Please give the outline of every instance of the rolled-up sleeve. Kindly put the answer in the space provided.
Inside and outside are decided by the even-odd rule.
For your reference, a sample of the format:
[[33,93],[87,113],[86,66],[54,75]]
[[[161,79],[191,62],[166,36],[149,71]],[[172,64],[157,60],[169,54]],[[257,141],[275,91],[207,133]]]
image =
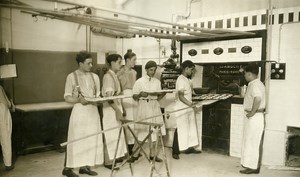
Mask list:
[[183,79],[180,78],[182,77],[178,77],[178,79],[176,81],[176,90],[177,90],[184,93],[186,89],[185,88],[185,84],[183,80]]
[[115,90],[113,78],[108,74],[105,74],[103,78],[103,83],[102,92],[102,96],[105,96],[103,97],[107,96],[107,92],[114,92]]
[[74,87],[72,75],[70,74],[69,74],[66,79],[65,87],[64,98],[66,98],[66,96],[72,96],[73,94]]
[[257,87],[253,87],[252,93],[252,97],[254,98],[257,97],[262,98],[263,96],[263,94],[261,90]]

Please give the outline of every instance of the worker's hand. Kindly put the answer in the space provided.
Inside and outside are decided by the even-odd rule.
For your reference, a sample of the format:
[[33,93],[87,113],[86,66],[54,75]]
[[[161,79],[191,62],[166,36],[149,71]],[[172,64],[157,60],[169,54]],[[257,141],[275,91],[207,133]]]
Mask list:
[[80,95],[79,100],[82,105],[87,105],[89,102],[86,100],[85,99],[82,95],[81,97]]
[[119,121],[122,119],[123,119],[123,114],[119,109],[115,111],[116,113],[116,120]]
[[255,114],[255,112],[249,111],[251,112],[247,112],[246,116],[248,119],[254,116]]
[[139,97],[147,97],[148,95],[148,93],[146,92],[140,92],[139,95]]

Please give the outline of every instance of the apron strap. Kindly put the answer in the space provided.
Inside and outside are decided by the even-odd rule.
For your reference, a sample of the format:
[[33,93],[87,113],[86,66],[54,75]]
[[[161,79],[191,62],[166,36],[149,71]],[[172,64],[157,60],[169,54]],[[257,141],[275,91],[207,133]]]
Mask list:
[[[78,93],[78,97],[81,96],[83,96],[82,93],[79,83],[78,78],[78,76],[75,70],[73,73],[75,79],[75,83]],[[92,79],[94,87],[93,88],[93,96],[94,94],[96,98],[96,83],[94,78],[91,72],[89,73]]]
[[83,96],[81,90],[80,85],[79,87],[78,76],[75,70],[73,73],[75,81],[75,83],[78,93],[78,97],[81,96]]
[[118,87],[117,86],[117,82],[116,84],[117,80],[116,82],[115,78],[112,74],[112,73],[108,71],[108,74],[113,78],[115,90],[114,96],[118,91],[120,91]]

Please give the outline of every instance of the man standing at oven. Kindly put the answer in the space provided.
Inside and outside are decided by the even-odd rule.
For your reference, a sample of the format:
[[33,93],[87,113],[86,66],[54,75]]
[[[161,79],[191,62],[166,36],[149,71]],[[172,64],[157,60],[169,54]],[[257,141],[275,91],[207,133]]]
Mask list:
[[177,110],[185,108],[189,108],[184,110],[176,112],[175,116],[177,127],[174,133],[174,138],[172,148],[172,157],[175,159],[179,159],[180,151],[184,151],[187,154],[197,154],[202,152],[194,148],[199,144],[196,122],[195,112],[199,111],[199,108],[193,107],[192,99],[193,89],[191,80],[190,79],[194,71],[195,65],[192,61],[186,59],[181,65],[182,74],[177,78],[176,85],[176,90],[178,90],[178,97],[176,101],[176,105],[175,109]]
[[265,87],[263,83],[258,79],[259,67],[254,63],[249,63],[244,69],[244,77],[248,83],[248,87],[245,94],[244,101],[244,108],[245,112],[244,127],[242,145],[241,164],[245,169],[241,170],[240,173],[247,174],[256,174],[260,172],[260,158],[261,142],[263,134],[264,128],[264,120],[265,98]]

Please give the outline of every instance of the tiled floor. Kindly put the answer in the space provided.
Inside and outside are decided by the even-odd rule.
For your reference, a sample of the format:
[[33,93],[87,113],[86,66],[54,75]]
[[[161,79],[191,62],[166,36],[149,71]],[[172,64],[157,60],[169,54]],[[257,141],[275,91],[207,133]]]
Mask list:
[[[213,153],[203,152],[202,154],[190,155],[180,154],[180,160],[175,160],[171,158],[171,151],[167,148],[168,163],[170,171],[171,177],[239,177],[248,176],[271,177],[300,177],[300,172],[292,171],[286,171],[270,170],[263,166],[259,175],[243,175],[238,172],[241,169],[238,158],[231,157]],[[64,159],[64,153],[59,153],[55,151],[48,151],[48,152],[32,154],[19,157],[15,165],[15,170],[5,173],[3,165],[0,169],[0,176],[3,177],[62,177],[61,173]],[[133,164],[134,177],[145,177],[150,176],[150,166],[144,158],[142,158]],[[131,177],[129,166],[126,165],[113,176],[117,177]],[[110,177],[110,171],[102,166],[93,168],[98,172],[98,176],[105,177]],[[157,165],[157,170],[163,173],[164,167],[162,163]],[[74,172],[78,173],[77,168]],[[79,175],[83,177],[88,175]]]

